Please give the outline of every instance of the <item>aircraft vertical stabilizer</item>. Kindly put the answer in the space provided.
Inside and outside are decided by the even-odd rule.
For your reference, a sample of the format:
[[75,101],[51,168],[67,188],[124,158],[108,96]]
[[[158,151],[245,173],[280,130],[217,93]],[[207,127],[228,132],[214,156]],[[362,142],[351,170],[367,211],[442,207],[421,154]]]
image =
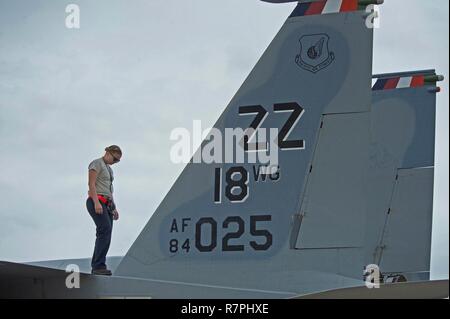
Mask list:
[[[146,278],[156,278],[241,287],[295,291],[333,288],[361,283],[363,264],[363,231],[365,223],[365,174],[368,161],[371,91],[373,30],[366,25],[368,13],[360,10],[357,0],[329,1],[299,3],[213,127],[224,133],[226,128],[254,128],[257,134],[244,140],[245,158],[244,163],[189,163],[153,215],[116,270],[116,275]],[[252,164],[247,158],[255,153],[265,153],[273,141],[279,148],[277,165],[270,167],[258,161]],[[265,144],[257,143],[255,137],[263,129],[278,128],[278,136],[271,136]],[[210,141],[208,136],[201,146],[206,147]],[[193,157],[197,159],[201,148]],[[312,281],[315,285],[304,285]]]
[[434,165],[435,147],[436,94],[439,90],[435,83],[443,79],[432,70],[386,74],[374,76],[373,95],[373,103],[371,115],[371,126],[372,136],[369,186],[371,190],[368,205],[368,222],[366,231],[367,245],[366,262],[380,265],[381,271],[388,274],[403,274],[411,280],[428,279],[430,269],[431,235],[433,204]]

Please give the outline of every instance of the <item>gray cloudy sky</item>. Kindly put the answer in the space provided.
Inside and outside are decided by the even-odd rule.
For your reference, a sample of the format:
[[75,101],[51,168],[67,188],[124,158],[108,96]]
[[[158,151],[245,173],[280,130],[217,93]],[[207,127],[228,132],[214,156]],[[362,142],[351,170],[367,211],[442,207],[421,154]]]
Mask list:
[[[87,257],[91,255],[94,238],[94,225],[85,208],[87,185],[87,166],[90,160],[101,156],[105,145],[118,144],[124,148],[124,161],[116,167],[116,197],[122,216],[121,222],[116,223],[110,255],[123,255],[132,243],[184,167],[169,162],[170,132],[174,127],[192,127],[192,119],[201,119],[204,126],[212,126],[292,10],[294,4],[273,5],[254,0],[95,0],[58,1],[54,0],[0,0],[0,260],[22,261]],[[374,73],[435,68],[448,79],[448,51],[449,2],[445,0],[387,0],[382,8],[381,27],[375,31]],[[442,86],[443,92],[438,95],[436,174],[432,265],[433,277],[448,277],[449,235],[448,177],[449,173],[448,138],[448,80]],[[65,29],[65,6],[74,2],[81,7],[81,30]]]

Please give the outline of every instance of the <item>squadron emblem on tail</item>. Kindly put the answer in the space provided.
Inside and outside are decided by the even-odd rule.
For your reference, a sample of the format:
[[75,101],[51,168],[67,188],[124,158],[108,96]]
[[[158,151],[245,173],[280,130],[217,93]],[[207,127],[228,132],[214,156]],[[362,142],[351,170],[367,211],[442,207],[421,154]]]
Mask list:
[[295,59],[296,64],[302,68],[313,73],[316,73],[323,69],[327,67],[334,61],[335,57],[334,53],[329,51],[328,45],[329,41],[329,36],[326,34],[314,34],[312,35],[306,35],[300,38],[299,42],[301,47],[300,52]]

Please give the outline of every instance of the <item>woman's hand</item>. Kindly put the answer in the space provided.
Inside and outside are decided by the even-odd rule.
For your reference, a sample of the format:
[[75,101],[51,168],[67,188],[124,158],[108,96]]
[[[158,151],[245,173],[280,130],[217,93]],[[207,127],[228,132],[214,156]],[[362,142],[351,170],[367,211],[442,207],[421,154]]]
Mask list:
[[103,208],[99,201],[95,201],[95,210],[96,214],[100,215],[103,214]]
[[116,208],[113,212],[113,220],[118,220],[119,218],[119,213]]

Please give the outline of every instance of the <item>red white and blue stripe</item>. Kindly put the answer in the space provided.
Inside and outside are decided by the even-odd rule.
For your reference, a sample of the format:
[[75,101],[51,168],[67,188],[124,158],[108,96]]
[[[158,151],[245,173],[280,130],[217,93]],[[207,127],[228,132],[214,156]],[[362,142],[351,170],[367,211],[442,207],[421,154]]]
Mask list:
[[375,91],[380,90],[386,90],[406,88],[410,88],[421,87],[425,85],[425,75],[416,75],[414,76],[402,77],[382,78],[378,79],[375,83],[371,89]]
[[321,1],[300,3],[299,3],[295,9],[292,13],[290,17],[317,15],[335,13],[357,11],[358,9],[358,0],[325,0]]

